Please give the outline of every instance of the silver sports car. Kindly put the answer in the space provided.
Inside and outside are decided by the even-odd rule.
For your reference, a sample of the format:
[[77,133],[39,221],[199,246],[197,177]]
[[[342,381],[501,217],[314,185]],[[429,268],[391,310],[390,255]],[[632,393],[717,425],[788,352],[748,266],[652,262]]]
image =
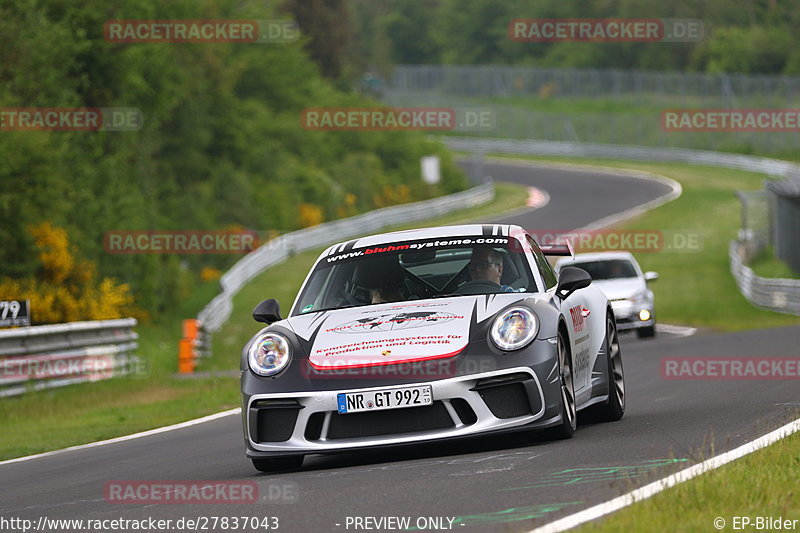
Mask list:
[[622,360],[613,309],[584,269],[564,267],[557,276],[545,255],[573,255],[569,245],[540,247],[523,228],[506,225],[467,225],[412,230],[365,237],[331,246],[317,259],[286,318],[281,318],[276,300],[265,300],[255,307],[253,318],[267,324],[244,346],[241,362],[242,415],[246,453],[259,471],[301,467],[303,456],[543,428],[560,437],[571,437],[576,428],[577,411],[591,407],[601,419],[618,420],[625,411],[625,390]]

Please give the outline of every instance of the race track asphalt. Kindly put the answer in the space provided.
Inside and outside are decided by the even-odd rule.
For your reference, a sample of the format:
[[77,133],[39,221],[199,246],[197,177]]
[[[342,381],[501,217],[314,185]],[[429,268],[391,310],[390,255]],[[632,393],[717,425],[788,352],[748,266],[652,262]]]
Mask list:
[[[574,438],[554,442],[537,435],[526,434],[334,456],[309,456],[299,472],[271,475],[258,474],[244,456],[239,416],[230,416],[191,427],[114,444],[80,450],[0,466],[3,490],[0,500],[0,518],[59,519],[172,519],[210,517],[278,517],[280,532],[389,531],[393,528],[356,528],[355,518],[410,517],[410,526],[422,529],[438,521],[458,531],[524,531],[629,491],[667,473],[707,458],[709,454],[725,452],[798,416],[797,381],[669,380],[662,377],[662,359],[672,357],[798,357],[799,327],[726,334],[700,333],[686,337],[664,333],[652,340],[640,340],[630,334],[621,336],[627,387],[627,413],[616,423],[595,423],[582,416]],[[551,203],[543,209],[514,216],[512,221],[528,228],[571,229],[666,194],[666,185],[607,174],[493,163],[486,166],[495,179],[530,184],[550,193]],[[260,501],[255,504],[117,504],[104,500],[104,486],[119,480],[173,481],[256,482]],[[374,527],[376,522],[359,522]]]

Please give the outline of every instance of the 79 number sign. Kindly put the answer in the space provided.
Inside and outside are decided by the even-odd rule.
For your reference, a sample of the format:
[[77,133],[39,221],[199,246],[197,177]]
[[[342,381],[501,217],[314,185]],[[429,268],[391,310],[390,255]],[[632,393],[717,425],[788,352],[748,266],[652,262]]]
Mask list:
[[0,327],[21,326],[30,326],[29,300],[5,300],[0,302]]

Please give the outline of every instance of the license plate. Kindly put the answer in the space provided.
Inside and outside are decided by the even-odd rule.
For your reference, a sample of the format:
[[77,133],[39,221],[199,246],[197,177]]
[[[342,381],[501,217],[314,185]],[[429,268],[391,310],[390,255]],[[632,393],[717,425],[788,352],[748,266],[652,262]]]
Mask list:
[[432,395],[432,389],[431,385],[398,388],[387,390],[347,393],[341,393],[337,395],[339,414],[345,414],[368,411],[372,411],[429,405],[433,404]]

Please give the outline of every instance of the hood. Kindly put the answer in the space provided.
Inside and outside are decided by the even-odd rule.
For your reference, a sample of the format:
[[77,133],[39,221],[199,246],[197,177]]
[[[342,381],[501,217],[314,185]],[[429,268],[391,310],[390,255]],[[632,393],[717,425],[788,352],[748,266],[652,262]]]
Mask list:
[[639,278],[622,278],[610,280],[595,280],[591,284],[599,289],[611,300],[626,298],[630,298],[645,291],[646,287],[645,282]]
[[356,368],[405,363],[452,357],[461,352],[468,345],[473,319],[482,322],[513,302],[529,296],[516,293],[472,296],[363,306],[289,317],[286,321],[295,334],[311,343],[308,362],[317,370]]

